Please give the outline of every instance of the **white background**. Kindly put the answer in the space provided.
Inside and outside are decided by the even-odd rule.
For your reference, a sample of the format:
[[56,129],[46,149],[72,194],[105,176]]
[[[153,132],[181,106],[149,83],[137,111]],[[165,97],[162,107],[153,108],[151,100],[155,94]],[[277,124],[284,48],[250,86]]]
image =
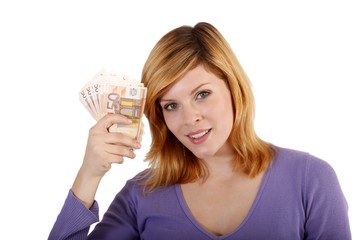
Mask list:
[[[359,124],[360,36],[360,10],[355,0],[321,1],[312,0],[292,1],[208,1],[191,0],[173,1],[38,1],[13,1],[0,2],[0,67],[1,89],[0,100],[1,180],[1,235],[16,239],[46,239],[81,163],[87,139],[88,129],[95,123],[78,99],[78,90],[103,67],[127,73],[136,78],[140,78],[142,67],[150,51],[159,38],[173,28],[183,25],[193,25],[200,21],[210,22],[221,31],[233,48],[253,84],[257,107],[256,126],[258,134],[264,139],[281,146],[307,151],[329,162],[337,173],[348,202],[353,239],[360,239],[359,182]],[[143,150],[138,152],[138,158],[113,167],[103,180],[97,195],[102,215],[115,194],[123,185],[126,180],[147,166],[142,161],[150,142],[148,130],[143,143]]]

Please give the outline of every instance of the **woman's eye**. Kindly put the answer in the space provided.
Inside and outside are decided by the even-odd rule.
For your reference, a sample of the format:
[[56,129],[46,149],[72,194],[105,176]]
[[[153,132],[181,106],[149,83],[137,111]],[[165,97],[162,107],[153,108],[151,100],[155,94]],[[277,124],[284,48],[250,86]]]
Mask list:
[[198,93],[196,97],[196,98],[201,99],[206,97],[211,93],[207,91],[202,91]]
[[177,105],[174,103],[169,103],[171,104],[166,104],[164,107],[165,110],[171,110],[175,109]]

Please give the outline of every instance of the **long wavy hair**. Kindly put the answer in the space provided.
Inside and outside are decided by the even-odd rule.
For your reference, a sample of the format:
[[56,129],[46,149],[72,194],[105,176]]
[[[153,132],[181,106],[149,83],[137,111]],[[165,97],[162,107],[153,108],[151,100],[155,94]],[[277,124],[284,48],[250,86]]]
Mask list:
[[230,46],[220,32],[211,24],[204,22],[199,22],[194,27],[188,26],[181,26],[170,31],[159,40],[150,53],[144,65],[142,75],[142,81],[148,90],[145,105],[144,113],[149,122],[152,139],[149,152],[145,155],[150,167],[145,184],[150,189],[180,183],[186,183],[201,179],[206,179],[208,170],[204,162],[193,155],[169,130],[166,126],[159,100],[172,85],[188,71],[201,64],[209,71],[225,81],[231,93],[234,116],[233,127],[228,140],[236,152],[236,156],[233,162],[235,171],[243,172],[252,178],[267,168],[274,154],[272,145],[260,139],[254,131],[254,119],[255,103],[251,83]]

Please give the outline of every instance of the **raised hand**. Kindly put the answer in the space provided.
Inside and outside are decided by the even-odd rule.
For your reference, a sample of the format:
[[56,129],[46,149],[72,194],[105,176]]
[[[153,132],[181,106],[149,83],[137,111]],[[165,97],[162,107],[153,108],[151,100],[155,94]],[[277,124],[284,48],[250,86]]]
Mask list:
[[112,163],[123,163],[124,157],[131,158],[135,158],[135,154],[133,150],[141,147],[140,143],[134,138],[119,132],[109,132],[109,128],[114,124],[130,124],[133,122],[128,118],[120,114],[107,114],[102,118],[90,129],[88,139],[87,145],[82,165],[79,171],[72,188],[73,193],[88,207],[91,207],[94,200],[97,188],[102,178],[111,167]]

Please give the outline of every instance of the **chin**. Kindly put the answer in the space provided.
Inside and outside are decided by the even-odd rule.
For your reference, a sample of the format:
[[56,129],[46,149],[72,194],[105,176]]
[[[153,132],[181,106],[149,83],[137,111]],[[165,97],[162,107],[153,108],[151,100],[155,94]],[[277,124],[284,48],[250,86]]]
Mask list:
[[212,148],[206,147],[208,148],[203,148],[189,149],[197,158],[201,159],[205,159],[214,157],[219,156],[226,156],[230,154],[234,154],[234,149],[230,148],[231,147],[227,145],[225,146],[223,145],[222,147],[218,148],[214,147]]
[[200,159],[204,159],[208,158],[213,157],[216,155],[216,151],[213,152],[207,151],[202,152],[198,151],[192,151],[192,152],[196,157]]

